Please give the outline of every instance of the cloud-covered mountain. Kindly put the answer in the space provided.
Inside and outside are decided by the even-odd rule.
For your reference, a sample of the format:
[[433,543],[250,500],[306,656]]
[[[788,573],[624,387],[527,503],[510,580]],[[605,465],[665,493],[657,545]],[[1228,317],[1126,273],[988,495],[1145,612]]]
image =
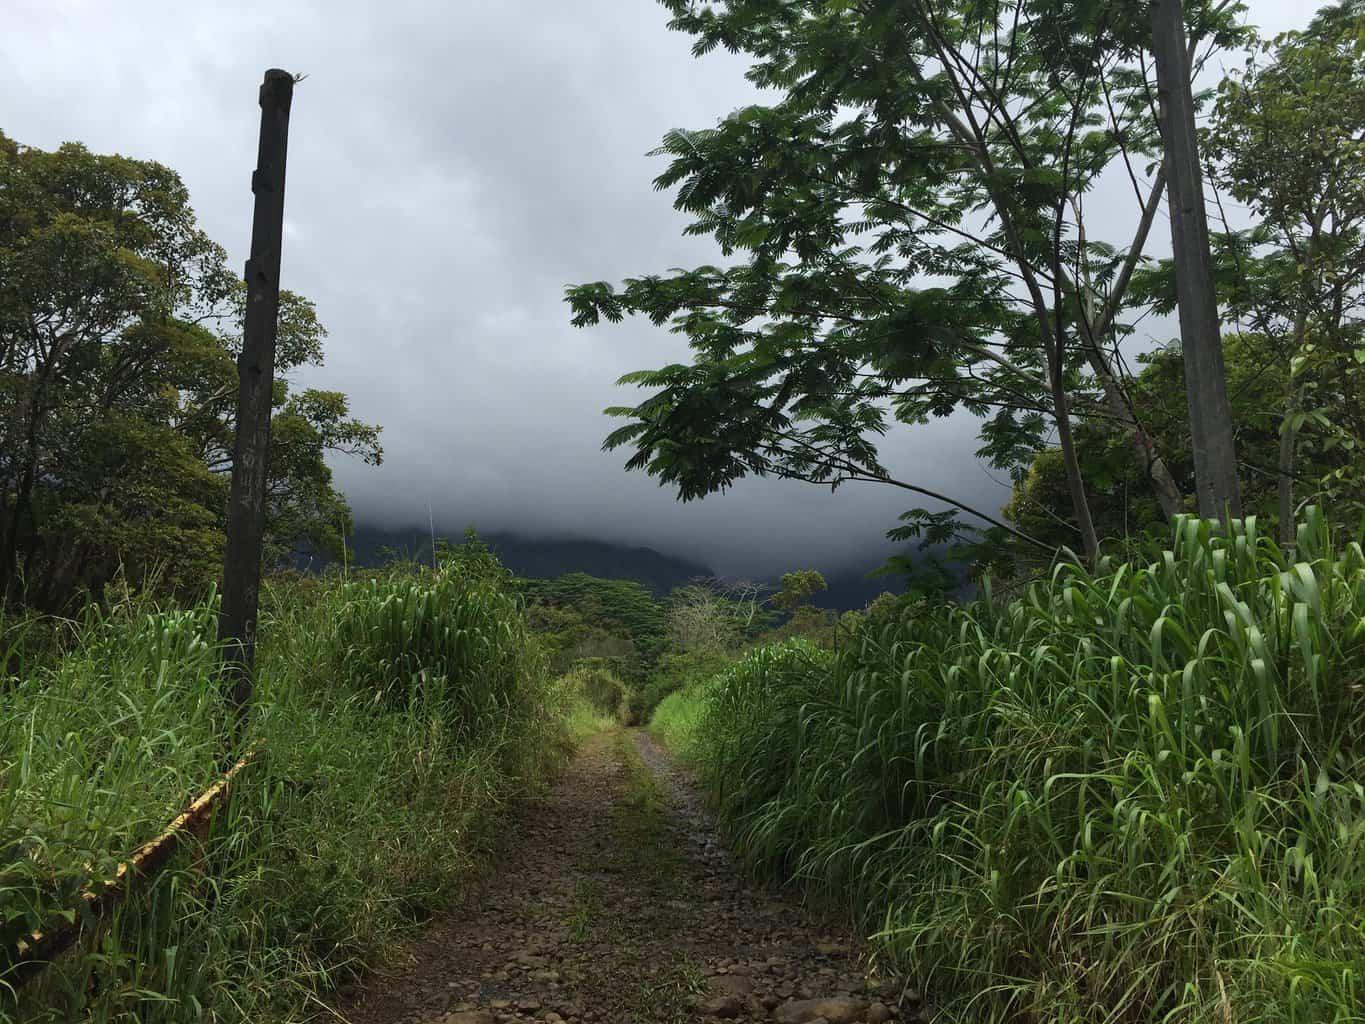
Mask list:
[[[508,532],[479,533],[506,566],[519,576],[552,578],[576,571],[607,579],[625,579],[640,582],[660,598],[679,586],[721,575],[703,563],[683,555],[597,538],[531,537]],[[831,566],[804,562],[795,555],[789,569],[817,568],[825,575],[829,587],[812,601],[816,606],[843,611],[861,608],[883,591],[901,592],[904,581],[894,577],[871,577],[891,551],[870,555],[858,564]],[[433,538],[430,529],[413,528],[397,529],[362,523],[348,539],[348,554],[352,565],[374,568],[395,557],[423,562],[431,560]],[[295,560],[298,567],[318,572],[333,561],[319,554],[304,552]],[[438,529],[435,537],[458,544],[463,532]],[[776,590],[778,577],[762,580]]]

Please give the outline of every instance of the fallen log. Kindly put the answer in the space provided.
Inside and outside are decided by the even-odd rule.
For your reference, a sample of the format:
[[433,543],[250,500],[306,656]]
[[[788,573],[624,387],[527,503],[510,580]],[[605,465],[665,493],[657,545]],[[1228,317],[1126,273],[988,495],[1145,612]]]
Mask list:
[[159,835],[139,848],[130,859],[119,865],[113,878],[87,888],[81,893],[82,905],[71,922],[50,930],[33,932],[15,945],[0,970],[0,986],[22,987],[77,942],[88,920],[102,917],[126,897],[135,880],[152,878],[165,866],[188,837],[202,838],[216,809],[226,801],[233,781],[240,771],[256,760],[262,749],[257,745],[251,749],[210,788],[201,795]]

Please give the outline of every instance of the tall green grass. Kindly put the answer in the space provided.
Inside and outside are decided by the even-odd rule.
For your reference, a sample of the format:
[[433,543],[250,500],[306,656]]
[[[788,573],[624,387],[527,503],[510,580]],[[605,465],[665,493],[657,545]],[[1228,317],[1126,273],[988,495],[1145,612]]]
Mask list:
[[692,764],[695,759],[694,749],[700,720],[710,688],[700,685],[683,690],[676,690],[663,699],[655,709],[648,723],[650,732],[659,740],[679,759],[685,763]]
[[443,708],[452,728],[463,734],[487,725],[491,717],[500,721],[526,707],[524,688],[539,685],[529,633],[519,613],[516,599],[494,579],[445,572],[432,577],[401,575],[342,585],[330,613],[332,674],[356,690],[369,690],[390,707],[408,707],[420,702]]
[[737,658],[736,652],[703,649],[667,653],[660,657],[641,690],[640,702],[642,717],[651,721],[656,710],[673,694],[697,689],[730,666]]
[[594,660],[580,663],[562,677],[561,682],[597,713],[617,723],[629,725],[635,722],[634,691],[608,667]]
[[[771,737],[788,732],[788,741],[795,744],[802,701],[798,695],[801,687],[821,689],[833,663],[832,655],[806,640],[796,639],[758,648],[715,676],[674,692],[660,703],[650,721],[650,729],[675,755],[699,769],[701,783],[726,816],[738,801],[758,804],[776,794],[782,783],[782,764],[764,759],[754,760],[742,776],[731,771],[744,755],[735,745],[748,743],[753,735],[766,733]],[[724,729],[715,730],[724,721]]]
[[919,609],[868,625],[831,664],[794,646],[759,653],[714,682],[691,739],[702,775],[738,848],[762,871],[801,880],[813,893],[858,912],[882,949],[926,989],[947,1020],[1085,1022],[1343,1022],[1365,1020],[1365,560],[1359,542],[1335,545],[1320,517],[1311,511],[1292,554],[1278,548],[1249,518],[1226,535],[1195,519],[1178,522],[1173,547],[1148,564],[1108,564],[1093,573],[1066,563],[1009,604]]
[[[564,695],[546,683],[540,656],[514,601],[492,579],[446,571],[336,586],[302,581],[268,593],[256,701],[244,744],[261,742],[265,754],[240,775],[230,802],[203,844],[178,856],[168,870],[17,996],[0,991],[0,1021],[243,1021],[311,1019],[325,993],[383,959],[395,938],[445,900],[494,840],[504,806],[537,783],[567,750]],[[88,626],[64,659],[29,672],[0,695],[0,918],[7,933],[59,923],[91,880],[105,877],[219,775],[226,722],[217,682],[214,607],[208,604],[183,612],[124,606]]]
[[586,700],[571,691],[568,695],[569,699],[568,710],[565,719],[565,726],[569,739],[576,745],[595,735],[611,730],[618,724],[617,720],[604,714]]
[[0,911],[0,942],[9,947],[23,935],[53,925],[80,904],[79,893],[92,879],[108,879],[132,850],[159,832],[184,806],[186,794],[197,794],[216,776],[220,739],[228,726],[223,703],[212,688],[217,653],[208,641],[216,624],[212,606],[187,611],[142,613],[121,617],[90,616],[78,654],[14,681],[0,702]]

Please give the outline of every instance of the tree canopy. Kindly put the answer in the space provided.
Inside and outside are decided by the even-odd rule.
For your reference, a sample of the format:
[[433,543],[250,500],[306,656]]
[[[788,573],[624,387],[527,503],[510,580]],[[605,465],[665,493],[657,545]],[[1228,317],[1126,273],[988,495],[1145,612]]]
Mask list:
[[[155,576],[169,587],[198,588],[217,577],[232,446],[244,286],[228,267],[225,252],[198,227],[184,184],[171,168],[152,162],[95,154],[75,143],[50,152],[21,145],[0,133],[0,595],[58,608],[82,592],[97,594],[119,570],[139,581]],[[382,457],[377,428],[351,418],[344,394],[291,388],[286,374],[302,365],[321,363],[324,331],[309,301],[287,292],[282,298],[277,363],[283,378],[277,383],[268,494],[268,535],[275,554],[306,538],[325,547],[335,541],[350,514],[323,458],[330,451],[349,452],[373,464]]]
[[1229,234],[1224,241],[1228,305],[1232,316],[1248,323],[1271,343],[1268,357],[1290,371],[1282,377],[1284,419],[1278,454],[1261,468],[1273,467],[1278,479],[1277,511],[1285,543],[1293,540],[1295,478],[1300,446],[1306,442],[1321,455],[1345,454],[1328,473],[1311,484],[1311,498],[1328,501],[1340,516],[1365,511],[1365,483],[1353,454],[1365,441],[1365,412],[1357,386],[1365,356],[1365,158],[1365,5],[1355,1],[1326,7],[1303,32],[1285,34],[1252,55],[1244,71],[1223,81],[1207,146],[1222,185],[1233,199],[1248,206],[1260,222],[1253,230]]
[[[1057,444],[1068,472],[1072,543],[1092,550],[1096,540],[1071,436],[1073,419],[1107,419],[1122,429],[1134,461],[1167,515],[1183,509],[1185,500],[1126,390],[1115,350],[1128,331],[1122,313],[1162,198],[1161,139],[1145,13],[1139,6],[1033,0],[873,0],[861,3],[667,0],[675,28],[693,34],[698,55],[721,46],[751,57],[750,79],[779,98],[735,112],[707,131],[669,131],[659,152],[671,160],[656,186],[675,190],[675,206],[694,217],[687,232],[713,237],[733,263],[569,288],[574,324],[588,325],[637,313],[688,337],[693,360],[621,378],[653,392],[638,405],[608,410],[630,421],[607,438],[607,448],[630,447],[629,467],[651,472],[686,500],[726,488],[744,476],[770,474],[831,485],[876,480],[942,500],[1008,532],[1012,526],[951,496],[929,491],[881,459],[877,440],[897,423],[916,424],[961,410],[982,418],[980,454],[997,467],[1022,474],[1036,453]],[[1087,228],[1086,203],[1100,177],[1113,169],[1132,184],[1133,212],[1128,237],[1102,240]],[[1237,3],[1187,3],[1191,47],[1199,57],[1244,39]],[[927,512],[911,519],[938,526]]]

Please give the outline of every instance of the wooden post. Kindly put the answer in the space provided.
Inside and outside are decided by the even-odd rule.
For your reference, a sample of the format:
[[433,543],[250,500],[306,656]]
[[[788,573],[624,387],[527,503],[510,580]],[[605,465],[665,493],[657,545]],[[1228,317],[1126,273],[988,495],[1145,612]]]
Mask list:
[[240,389],[227,527],[227,541],[218,636],[224,651],[224,683],[239,721],[245,714],[252,692],[273,389],[280,282],[281,252],[288,126],[295,78],[287,71],[268,69],[259,93],[261,120],[257,167],[251,180],[255,201],[250,255],[244,271],[247,290],[243,347],[238,363]]
[[1184,21],[1183,0],[1152,0],[1153,53],[1157,71],[1180,323],[1199,512],[1203,519],[1241,516],[1238,470],[1213,274],[1191,79],[1192,69]]

